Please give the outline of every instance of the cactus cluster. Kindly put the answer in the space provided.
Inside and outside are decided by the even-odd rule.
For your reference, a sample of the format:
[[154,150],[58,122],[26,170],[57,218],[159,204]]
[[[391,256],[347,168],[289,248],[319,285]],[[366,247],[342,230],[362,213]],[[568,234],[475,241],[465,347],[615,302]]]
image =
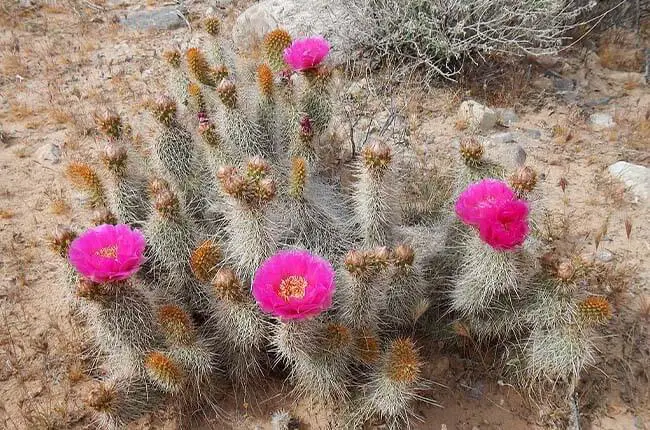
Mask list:
[[[334,106],[328,93],[330,71],[325,63],[295,65],[296,48],[286,30],[273,30],[264,40],[265,61],[249,81],[217,47],[220,23],[212,17],[203,26],[213,39],[207,55],[198,47],[163,55],[170,67],[170,93],[148,103],[159,129],[151,144],[151,160],[145,164],[132,149],[121,118],[112,112],[97,116],[97,123],[106,138],[102,172],[84,163],[71,163],[65,172],[74,186],[87,193],[89,206],[102,211],[97,219],[104,234],[77,245],[75,231],[61,230],[52,238],[52,249],[66,260],[65,296],[84,320],[106,362],[106,376],[87,400],[102,428],[117,428],[168,403],[191,416],[198,410],[220,411],[217,399],[222,389],[248,393],[273,369],[285,373],[298,394],[341,404],[340,428],[360,428],[366,420],[379,417],[392,429],[408,426],[414,405],[426,383],[421,343],[430,341],[431,326],[458,326],[478,343],[497,342],[503,349],[514,348],[521,359],[519,369],[532,380],[577,375],[592,355],[590,331],[610,316],[608,302],[595,297],[579,300],[570,267],[559,263],[550,270],[535,263],[542,244],[533,232],[505,249],[493,246],[495,235],[502,234],[492,225],[463,225],[455,216],[428,218],[429,213],[404,213],[396,147],[387,142],[371,141],[361,150],[353,172],[357,179],[349,189],[319,175],[327,167],[319,155]],[[474,137],[463,142],[455,198],[470,184],[484,178],[505,178],[505,169],[486,161],[483,146]],[[510,178],[519,201],[526,202],[535,187],[536,175],[525,167]],[[110,261],[111,269],[96,266],[102,257]],[[282,55],[289,46],[293,50],[291,58]],[[105,235],[115,242],[99,243]],[[118,224],[110,235],[107,224]],[[439,210],[450,212],[448,203]]]

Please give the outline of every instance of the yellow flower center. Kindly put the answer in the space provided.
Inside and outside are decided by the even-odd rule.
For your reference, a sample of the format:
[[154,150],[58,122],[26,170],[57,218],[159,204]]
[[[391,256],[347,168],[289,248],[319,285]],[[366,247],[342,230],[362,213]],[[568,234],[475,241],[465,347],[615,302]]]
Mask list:
[[290,276],[282,281],[279,288],[278,294],[283,300],[287,301],[292,298],[298,298],[300,299],[304,297],[306,288],[308,284],[305,278],[301,276]]
[[106,258],[116,258],[117,256],[117,245],[115,244],[110,246],[104,247],[96,251],[96,255]]

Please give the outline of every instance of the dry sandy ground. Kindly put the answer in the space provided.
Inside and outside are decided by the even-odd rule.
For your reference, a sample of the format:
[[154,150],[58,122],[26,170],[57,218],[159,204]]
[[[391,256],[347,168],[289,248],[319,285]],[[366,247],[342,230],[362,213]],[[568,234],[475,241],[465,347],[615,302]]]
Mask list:
[[[0,124],[3,135],[0,153],[0,427],[10,429],[61,429],[94,427],[82,402],[92,379],[79,357],[84,338],[57,299],[57,259],[45,246],[47,234],[58,224],[87,225],[90,214],[80,207],[61,175],[67,160],[90,157],[98,146],[91,114],[101,107],[112,106],[135,125],[145,118],[141,101],[162,89],[164,68],[159,53],[176,45],[185,49],[196,35],[185,28],[167,32],[130,32],[111,20],[123,7],[105,4],[106,11],[94,11],[84,2],[52,2],[42,7],[19,10],[0,9]],[[640,311],[648,302],[650,271],[650,214],[648,202],[639,201],[619,183],[610,179],[605,168],[619,159],[644,165],[650,164],[650,98],[648,87],[640,84],[640,75],[602,68],[598,54],[582,48],[561,59],[552,69],[578,81],[579,93],[572,99],[555,95],[552,80],[542,77],[538,66],[531,68],[536,89],[525,98],[511,99],[505,93],[491,102],[515,107],[521,120],[512,128],[522,134],[518,141],[528,153],[528,162],[543,175],[541,190],[556,216],[555,232],[571,251],[594,263],[600,271],[584,282],[588,288],[611,295],[615,302],[615,314],[601,341],[602,359],[589,371],[579,391],[578,403],[584,419],[583,429],[650,429],[650,416],[647,411],[649,366],[648,329]],[[458,355],[432,357],[427,372],[440,384],[426,394],[443,406],[418,405],[424,421],[415,425],[422,429],[496,429],[513,430],[537,428],[561,421],[564,411],[531,403],[529,396],[484,376],[472,361]],[[425,96],[413,96],[418,92],[405,88],[401,98],[410,100],[404,116],[412,142],[424,148],[433,162],[450,158],[451,140],[459,134],[454,114],[462,97],[456,89],[437,90]],[[313,429],[332,428],[306,405],[293,405],[278,387],[271,387],[254,402],[228,401],[234,428],[269,428],[269,413],[278,408],[290,409]],[[612,113],[618,126],[604,131],[593,131],[586,119],[593,110]],[[138,422],[133,428],[177,428],[175,421],[161,413]],[[590,108],[583,103],[603,97],[613,97],[609,103]],[[219,12],[231,18],[247,2],[234,2],[233,8]],[[601,237],[597,252],[608,251],[604,263],[595,258],[595,237]],[[540,130],[540,138],[525,137],[528,129]],[[632,222],[632,236],[626,237],[625,220]],[[564,193],[557,184],[564,177],[568,184]],[[203,13],[205,6],[194,4],[191,8]],[[146,141],[148,131],[135,129]],[[214,424],[213,428],[226,428],[230,425]]]

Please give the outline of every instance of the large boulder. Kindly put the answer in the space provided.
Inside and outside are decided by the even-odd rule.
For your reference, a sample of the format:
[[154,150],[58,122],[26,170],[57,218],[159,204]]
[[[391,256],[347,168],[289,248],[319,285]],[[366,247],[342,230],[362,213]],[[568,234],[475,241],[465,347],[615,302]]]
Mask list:
[[251,6],[238,17],[232,31],[232,38],[236,49],[243,52],[253,50],[260,43],[268,32],[279,27],[288,31],[294,38],[315,35],[320,35],[326,38],[332,45],[332,50],[329,61],[339,65],[351,51],[351,44],[350,34],[344,25],[346,12],[338,1],[318,0],[265,0]]
[[650,197],[650,169],[646,167],[622,161],[619,161],[609,166],[608,170],[611,175],[620,180],[629,188],[630,192],[640,199],[647,201]]

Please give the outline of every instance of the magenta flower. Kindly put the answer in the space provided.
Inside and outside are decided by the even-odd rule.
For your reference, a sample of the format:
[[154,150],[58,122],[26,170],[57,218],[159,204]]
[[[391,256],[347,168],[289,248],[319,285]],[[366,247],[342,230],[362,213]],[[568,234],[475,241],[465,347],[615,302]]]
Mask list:
[[285,62],[295,71],[303,71],[315,68],[321,63],[328,54],[330,49],[330,45],[327,40],[320,36],[316,36],[296,40],[287,48],[284,51],[283,57]]
[[328,261],[318,256],[313,255],[306,251],[280,251],[264,262],[258,269],[253,280],[252,289],[253,296],[262,310],[282,319],[302,319],[312,317],[331,307],[333,294],[335,289],[334,270]]
[[113,225],[104,224],[97,227],[87,230],[71,243],[68,253],[69,260],[79,273],[91,281],[100,283],[117,281],[127,279],[138,271],[144,260],[143,252],[146,245],[145,237],[139,231],[124,224]]
[[513,200],[504,202],[499,206],[494,207],[490,209],[488,214],[480,221],[479,228],[479,235],[482,240],[497,250],[510,250],[520,245],[524,242],[529,231],[529,227],[527,219],[529,212],[528,204],[522,200]]
[[489,213],[491,208],[499,206],[505,202],[515,200],[516,196],[512,189],[504,182],[492,179],[484,179],[482,181],[472,184],[463,191],[456,202],[455,209],[457,215],[464,223],[469,225],[478,226],[481,220]]

